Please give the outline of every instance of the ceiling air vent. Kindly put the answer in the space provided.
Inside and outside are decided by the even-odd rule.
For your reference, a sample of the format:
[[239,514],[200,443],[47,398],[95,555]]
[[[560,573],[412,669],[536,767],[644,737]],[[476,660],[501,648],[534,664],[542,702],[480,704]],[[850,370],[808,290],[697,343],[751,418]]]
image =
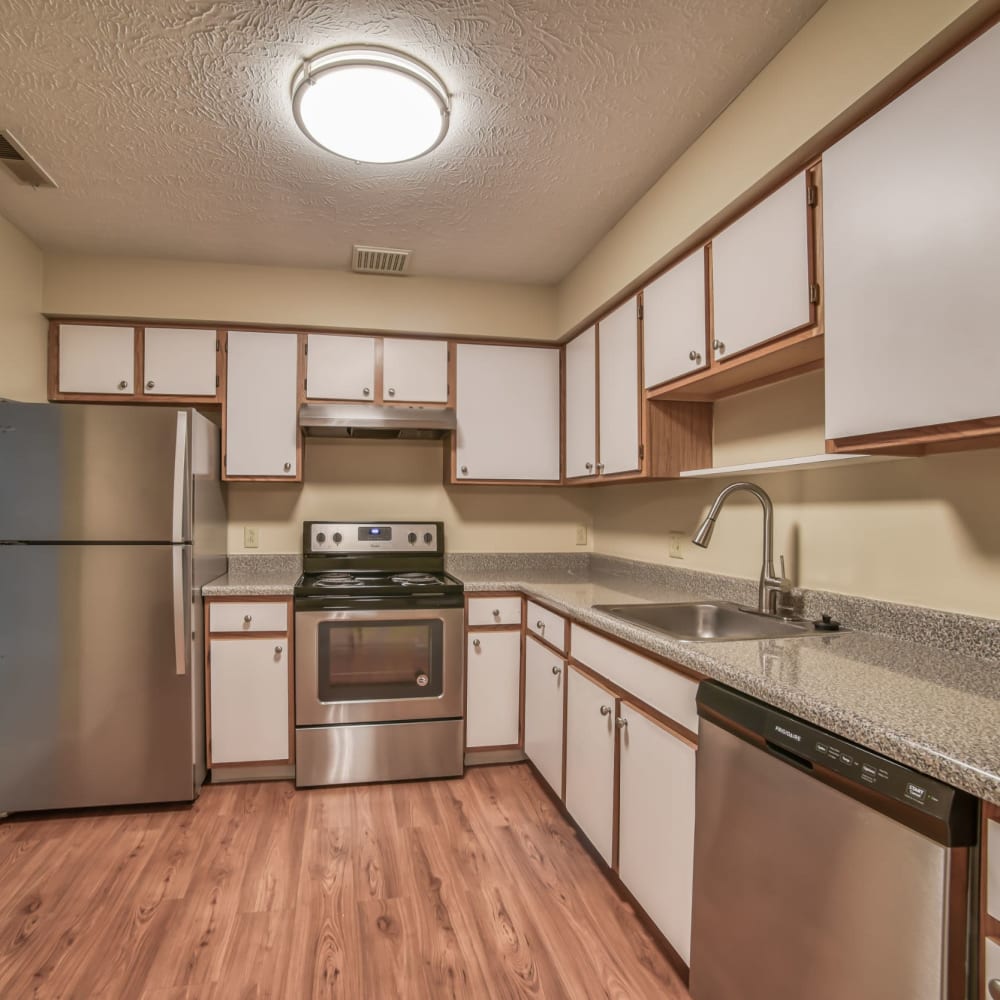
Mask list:
[[0,130],[0,162],[22,183],[37,187],[58,187],[52,178],[27,152],[10,131],[6,130]]
[[361,273],[402,276],[408,272],[409,262],[411,251],[406,250],[355,245],[353,249],[352,270]]

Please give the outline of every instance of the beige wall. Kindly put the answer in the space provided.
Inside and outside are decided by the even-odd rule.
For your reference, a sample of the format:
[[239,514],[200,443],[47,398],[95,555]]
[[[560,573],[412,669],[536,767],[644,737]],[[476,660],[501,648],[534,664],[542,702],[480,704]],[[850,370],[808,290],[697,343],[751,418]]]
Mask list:
[[46,396],[46,325],[41,315],[43,268],[43,255],[36,246],[6,220],[0,216],[0,397],[27,401],[44,400]]
[[997,4],[959,0],[829,0],[677,162],[564,279],[558,290],[557,328],[565,333],[670,254],[674,249],[792,155],[968,9]]
[[383,277],[331,270],[271,267],[178,261],[48,254],[45,261],[44,306],[45,313],[80,316],[166,319],[184,321],[324,327],[519,339],[554,339],[554,291],[551,287],[428,277]]
[[302,521],[312,519],[339,518],[346,520],[377,518],[444,520],[449,551],[586,551],[587,547],[575,545],[575,524],[591,524],[586,491],[535,487],[443,487],[443,442],[340,441],[307,438],[305,453],[306,483],[300,487],[290,484],[229,484],[229,552],[242,554],[244,525],[260,528],[260,552],[300,552]]

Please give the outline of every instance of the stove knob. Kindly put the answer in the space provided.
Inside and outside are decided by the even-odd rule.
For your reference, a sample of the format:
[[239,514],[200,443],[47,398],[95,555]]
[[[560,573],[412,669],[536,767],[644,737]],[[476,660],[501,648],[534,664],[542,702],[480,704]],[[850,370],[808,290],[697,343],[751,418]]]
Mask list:
[[343,536],[340,532],[335,532],[332,537],[333,543],[339,544],[342,540]]
[[316,535],[316,541],[321,544],[326,541],[326,535],[321,532]]
[[407,537],[410,544],[415,544],[417,540],[417,536],[415,532],[410,532]]
[[427,544],[431,544],[433,540],[433,536],[430,532],[426,532],[423,536],[423,541]]

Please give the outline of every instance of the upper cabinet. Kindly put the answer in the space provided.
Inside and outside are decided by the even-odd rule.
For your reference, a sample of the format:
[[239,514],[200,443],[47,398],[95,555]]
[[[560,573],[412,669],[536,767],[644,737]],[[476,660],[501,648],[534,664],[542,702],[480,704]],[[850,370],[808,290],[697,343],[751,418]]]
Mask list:
[[215,398],[217,394],[219,381],[218,371],[219,341],[217,331],[213,329],[146,327],[143,333],[143,367],[142,394],[150,396],[195,397]]
[[643,289],[643,350],[645,386],[650,388],[705,368],[709,364],[707,290],[706,277],[707,251],[703,248],[681,261]]
[[566,440],[565,451],[566,479],[572,479],[597,476],[597,410],[596,327],[591,327],[570,341],[565,348],[565,386]]
[[54,400],[91,399],[96,401],[216,403],[219,391],[219,339],[216,329],[56,323],[50,327],[49,397]]
[[456,347],[456,428],[451,481],[539,481],[558,482],[560,478],[560,353],[558,348],[460,343]]
[[605,476],[638,471],[641,466],[640,441],[641,437],[638,299],[633,296],[598,323],[598,374],[599,426],[598,471]]
[[449,401],[448,341],[417,338],[389,338],[334,334],[309,334],[306,339],[306,379],[307,399],[328,400],[445,404]]
[[715,360],[729,358],[785,334],[808,327],[815,322],[814,302],[816,292],[810,293],[810,209],[809,176],[804,173],[794,178],[758,204],[715,237],[711,244],[713,307],[713,337],[711,346]]
[[994,26],[824,153],[826,316],[826,433],[835,451],[964,441],[968,444],[1000,442],[1000,334],[1000,285],[996,274],[1000,251],[1000,131],[996,127],[996,95],[1000,90],[1000,26]]
[[274,332],[230,331],[227,337],[227,389],[224,425],[225,479],[301,480],[301,436],[298,429],[299,338],[293,334]]

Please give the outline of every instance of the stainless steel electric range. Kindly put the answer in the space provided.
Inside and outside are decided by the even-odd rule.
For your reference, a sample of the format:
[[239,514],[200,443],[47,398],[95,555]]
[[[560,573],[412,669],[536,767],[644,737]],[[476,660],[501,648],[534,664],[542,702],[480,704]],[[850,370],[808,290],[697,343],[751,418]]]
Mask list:
[[463,583],[444,572],[444,534],[441,522],[312,522],[303,524],[303,573],[295,587],[296,785],[310,786],[453,776],[463,773],[464,721],[463,636]]

